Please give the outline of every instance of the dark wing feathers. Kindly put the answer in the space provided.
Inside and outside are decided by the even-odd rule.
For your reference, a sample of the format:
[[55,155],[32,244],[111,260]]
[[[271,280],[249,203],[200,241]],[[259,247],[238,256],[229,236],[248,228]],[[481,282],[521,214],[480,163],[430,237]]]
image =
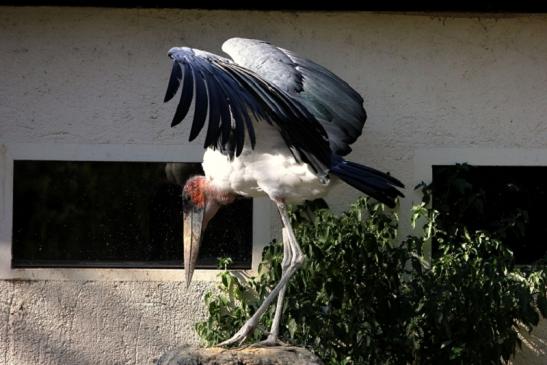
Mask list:
[[195,96],[195,105],[194,120],[191,128],[189,140],[195,139],[204,126],[207,115],[208,105],[208,100],[204,78],[202,75],[201,71],[198,71],[199,75],[194,78],[195,82],[195,87],[196,91]]
[[165,97],[164,98],[164,103],[172,99],[178,90],[183,74],[180,64],[174,62],[173,64],[171,73],[167,88]]
[[302,107],[313,114],[327,132],[331,149],[338,155],[345,155],[351,151],[350,145],[359,137],[366,119],[366,113],[363,107],[363,98],[344,81],[325,68],[313,62],[303,58],[290,51],[276,47],[266,42],[251,39],[233,38],[223,44],[223,50],[233,58],[236,63],[249,69],[280,89],[284,91]]
[[190,65],[185,64],[181,66],[184,67],[184,79],[182,88],[181,97],[171,124],[172,127],[180,123],[185,117],[190,107],[192,101],[193,93],[193,74]]
[[188,114],[192,101],[194,105],[194,112],[190,135],[190,140],[196,138],[208,121],[204,147],[218,148],[231,157],[238,156],[244,148],[246,131],[253,148],[256,142],[253,120],[263,120],[276,126],[295,157],[301,161],[308,163],[322,176],[326,175],[331,162],[331,152],[326,131],[311,112],[302,104],[284,90],[260,76],[224,58],[199,50],[183,47],[171,49],[168,54],[174,62],[165,97],[165,101],[172,99],[182,84],[181,96],[171,126],[179,124]]

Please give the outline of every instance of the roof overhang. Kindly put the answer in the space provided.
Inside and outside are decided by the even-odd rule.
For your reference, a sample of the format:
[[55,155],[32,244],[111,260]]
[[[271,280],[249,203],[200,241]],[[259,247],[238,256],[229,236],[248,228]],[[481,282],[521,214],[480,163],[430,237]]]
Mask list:
[[547,12],[547,1],[539,0],[501,1],[497,0],[477,1],[462,0],[430,1],[355,1],[333,1],[329,2],[319,1],[308,2],[282,1],[257,1],[251,2],[234,0],[221,2],[217,0],[112,0],[105,1],[96,0],[8,0],[3,2],[4,5],[25,6],[82,6],[105,7],[140,8],[165,8],[198,9],[259,10],[321,11],[379,11],[402,12],[442,12],[505,13],[528,13]]

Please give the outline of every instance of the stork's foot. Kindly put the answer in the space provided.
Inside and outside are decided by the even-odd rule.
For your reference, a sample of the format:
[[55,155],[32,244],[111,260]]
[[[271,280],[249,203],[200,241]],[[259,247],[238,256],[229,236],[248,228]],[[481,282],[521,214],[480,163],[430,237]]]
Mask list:
[[290,345],[286,343],[281,341],[275,336],[269,335],[266,340],[261,341],[251,345],[250,347],[265,347],[284,346],[290,346]]
[[239,347],[243,343],[248,336],[251,335],[254,330],[256,326],[251,323],[250,322],[249,324],[250,320],[243,325],[239,331],[234,334],[231,338],[222,342],[217,345],[219,347],[223,347],[232,345],[237,344]]

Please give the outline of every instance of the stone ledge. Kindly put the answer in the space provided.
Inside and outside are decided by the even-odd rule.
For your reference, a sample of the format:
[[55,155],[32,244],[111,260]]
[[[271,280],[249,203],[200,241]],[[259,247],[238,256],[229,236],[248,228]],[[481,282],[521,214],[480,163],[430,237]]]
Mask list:
[[320,359],[309,351],[303,348],[288,346],[260,347],[249,347],[233,349],[227,349],[215,347],[209,348],[203,348],[187,346],[183,346],[174,350],[167,352],[161,356],[156,365],[324,365]]

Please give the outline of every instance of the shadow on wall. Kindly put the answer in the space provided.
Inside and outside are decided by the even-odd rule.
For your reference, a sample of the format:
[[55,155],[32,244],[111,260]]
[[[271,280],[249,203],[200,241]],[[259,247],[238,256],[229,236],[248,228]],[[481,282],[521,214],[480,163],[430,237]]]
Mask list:
[[519,352],[517,349],[516,360],[511,361],[510,363],[515,365],[522,364],[534,364],[547,356],[547,319],[542,319],[538,325],[534,328],[532,333],[528,333],[526,329],[521,326],[519,328],[519,337],[522,341],[522,348]]

